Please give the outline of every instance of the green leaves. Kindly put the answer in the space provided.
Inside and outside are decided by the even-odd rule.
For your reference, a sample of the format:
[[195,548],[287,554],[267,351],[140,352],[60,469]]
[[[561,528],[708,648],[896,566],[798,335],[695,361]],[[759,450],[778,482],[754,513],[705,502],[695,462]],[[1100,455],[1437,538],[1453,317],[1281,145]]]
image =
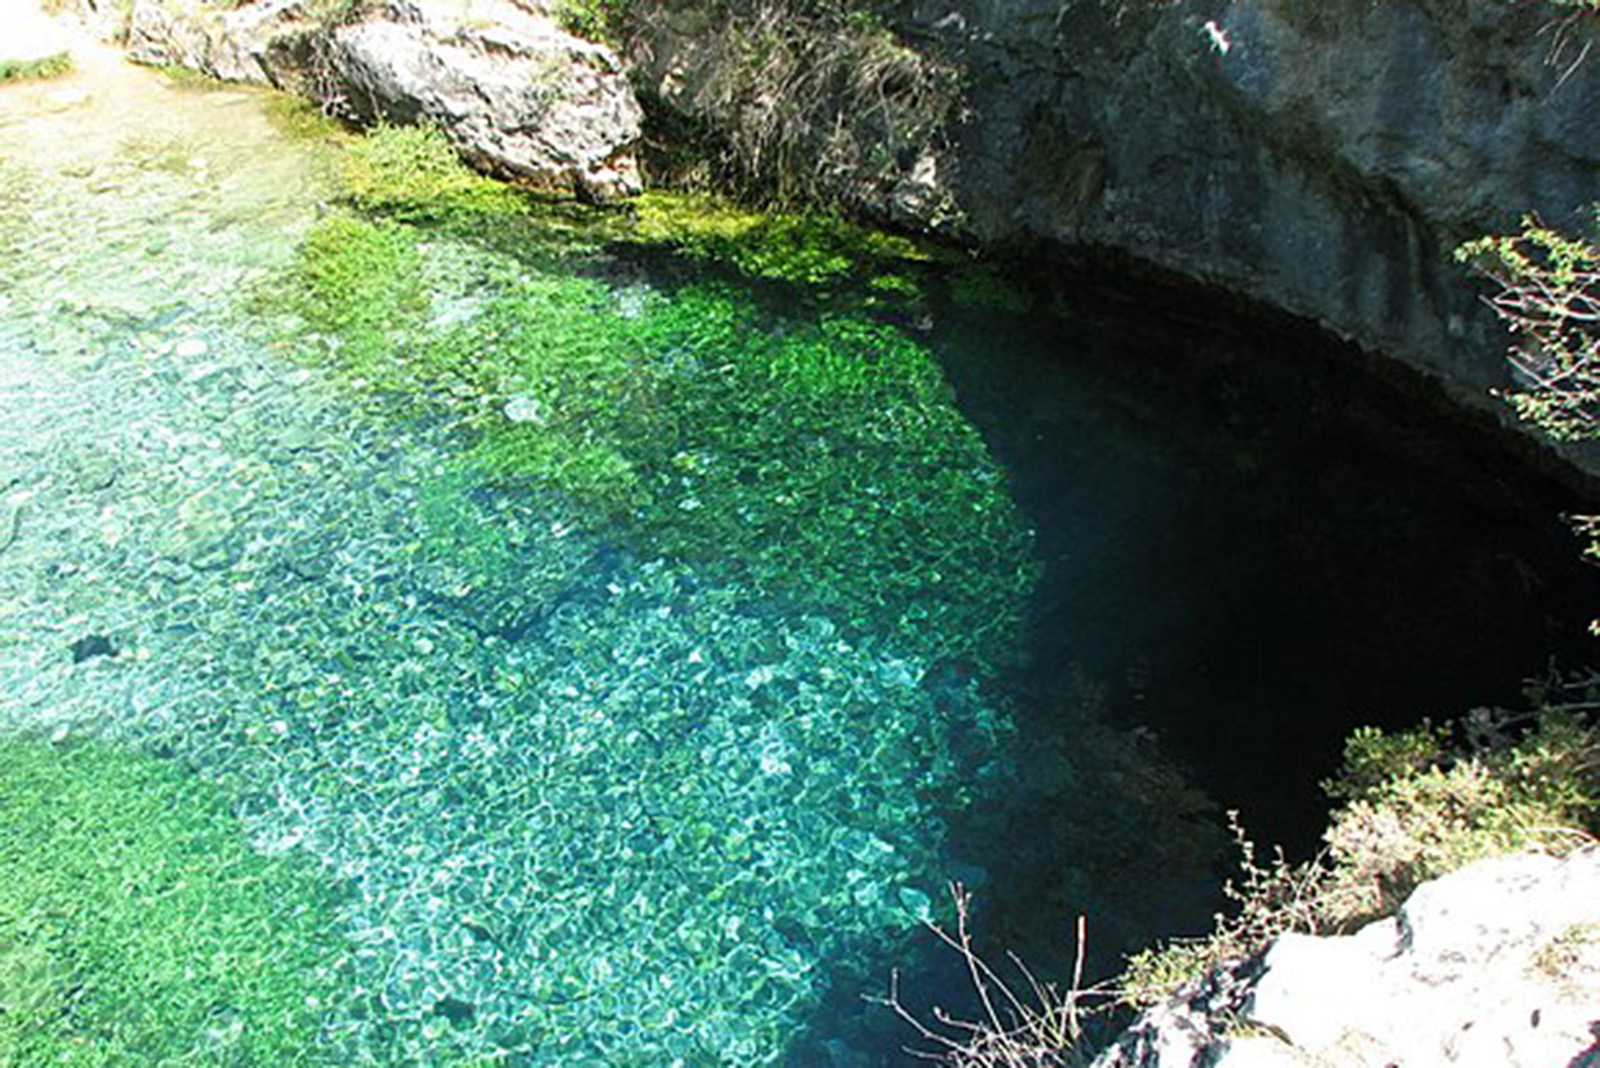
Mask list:
[[1519,414],[1558,439],[1572,440],[1592,437],[1600,432],[1600,293],[1600,245],[1546,228],[1531,216],[1524,218],[1519,235],[1484,237],[1457,248],[1456,258],[1497,283],[1501,290],[1489,300],[1517,340],[1509,358],[1522,388],[1509,397]]

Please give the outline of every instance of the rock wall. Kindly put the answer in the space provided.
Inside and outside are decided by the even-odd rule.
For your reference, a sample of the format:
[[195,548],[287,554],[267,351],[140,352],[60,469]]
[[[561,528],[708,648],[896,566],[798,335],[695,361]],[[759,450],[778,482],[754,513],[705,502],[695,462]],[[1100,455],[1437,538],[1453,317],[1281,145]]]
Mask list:
[[1580,1068],[1600,1062],[1600,849],[1592,847],[1562,859],[1528,854],[1483,861],[1417,888],[1398,915],[1346,937],[1283,936],[1243,977],[1213,977],[1208,987],[1150,1010],[1094,1062],[1093,1068],[1362,1068],[1374,1065],[1457,1065],[1487,1068]]
[[[1576,228],[1580,209],[1600,195],[1600,62],[1571,63],[1598,38],[1594,18],[1561,22],[1562,7],[1497,0],[1361,0],[1316,4],[1279,0],[918,0],[891,25],[897,39],[959,71],[963,98],[938,136],[898,155],[898,173],[839,172],[832,183],[840,198],[871,214],[986,244],[1112,250],[1316,321],[1340,335],[1434,373],[1472,396],[1504,382],[1504,334],[1449,254],[1462,239],[1514,226],[1525,211]],[[651,104],[717,133],[749,122],[756,105],[704,90],[729,81],[721,66],[747,61],[748,49],[708,47],[705,22],[685,0],[643,0],[635,79]]]

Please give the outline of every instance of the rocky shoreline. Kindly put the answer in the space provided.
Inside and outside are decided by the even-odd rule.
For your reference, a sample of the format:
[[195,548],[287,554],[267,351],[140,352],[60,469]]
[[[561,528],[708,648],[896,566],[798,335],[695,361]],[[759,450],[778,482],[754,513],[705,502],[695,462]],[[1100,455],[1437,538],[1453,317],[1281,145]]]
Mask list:
[[[333,18],[301,0],[259,0],[223,10],[207,0],[134,0],[124,14],[81,0],[101,34],[124,39],[133,59],[299,91],[362,121],[436,122],[479,169],[541,189],[603,202],[639,192],[647,129],[688,133],[720,168],[778,189],[789,170],[809,168],[802,192],[881,223],[1006,255],[1116,258],[1232,300],[1287,314],[1424,374],[1457,404],[1517,425],[1493,392],[1510,386],[1505,331],[1451,251],[1465,239],[1513,229],[1525,213],[1577,231],[1600,190],[1600,68],[1578,60],[1597,43],[1597,20],[1549,8],[1475,0],[1451,8],[1431,0],[1375,5],[1341,15],[1296,14],[1269,0],[1138,5],[962,2],[836,24],[766,2],[717,21],[689,3],[641,0],[617,48],[574,37],[541,0],[392,0]],[[1542,444],[1592,479],[1600,467],[1596,449]],[[795,52],[800,35],[838,33],[832,52]]]

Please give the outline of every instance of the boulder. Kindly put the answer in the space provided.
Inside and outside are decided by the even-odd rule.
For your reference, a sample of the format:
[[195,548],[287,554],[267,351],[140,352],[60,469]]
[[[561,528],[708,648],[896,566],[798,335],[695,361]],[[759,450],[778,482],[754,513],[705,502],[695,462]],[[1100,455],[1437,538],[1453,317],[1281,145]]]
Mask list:
[[306,44],[321,26],[308,14],[301,0],[262,0],[224,9],[211,0],[132,0],[125,31],[128,56],[138,63],[189,68],[221,80],[298,88]]
[[348,86],[346,104],[365,119],[407,123],[427,120],[440,126],[467,159],[484,170],[542,188],[603,200],[641,190],[635,147],[640,137],[641,112],[615,54],[607,47],[569,35],[547,17],[502,0],[475,0],[470,6],[449,0],[394,0],[380,16],[334,30],[332,60]]
[[1525,854],[1483,861],[1419,887],[1397,915],[1342,938],[1286,934],[1255,964],[1252,977],[1223,1000],[1216,997],[1217,979],[1143,1015],[1118,1043],[1094,1061],[1094,1068],[1299,1068],[1361,1068],[1372,1065],[1457,1065],[1478,1068],[1521,1068],[1600,1064],[1600,850],[1592,847],[1563,858]]

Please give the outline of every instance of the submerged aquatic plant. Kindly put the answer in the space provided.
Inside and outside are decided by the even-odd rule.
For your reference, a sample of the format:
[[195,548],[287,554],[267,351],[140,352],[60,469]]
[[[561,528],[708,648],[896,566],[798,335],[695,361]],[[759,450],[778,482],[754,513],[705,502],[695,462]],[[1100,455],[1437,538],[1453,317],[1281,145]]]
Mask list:
[[[985,669],[1002,664],[1016,645],[1023,607],[1036,573],[1028,533],[1008,495],[1003,473],[962,413],[930,352],[900,331],[862,316],[826,315],[810,322],[769,323],[750,300],[718,286],[689,286],[669,294],[644,288],[617,291],[598,281],[506,268],[480,276],[470,302],[446,328],[396,337],[383,328],[418,301],[400,227],[347,222],[305,246],[298,274],[313,322],[339,331],[342,342],[325,350],[343,367],[380,388],[428,397],[469,419],[477,435],[476,461],[503,482],[527,485],[564,498],[573,522],[616,525],[642,551],[702,561],[768,595],[800,596],[861,632],[893,632],[909,653],[972,658]],[[369,249],[376,266],[347,285],[349,266]]]
[[[320,355],[369,386],[466,418],[478,438],[473,462],[499,480],[556,495],[577,525],[615,528],[637,550],[704,562],[766,595],[795,596],[834,615],[857,633],[893,632],[908,653],[971,659],[981,671],[993,670],[1012,657],[1037,565],[1002,471],[962,414],[931,352],[903,332],[863,315],[833,312],[781,321],[764,316],[752,298],[715,285],[616,288],[563,271],[545,272],[485,251],[460,258],[469,206],[516,195],[462,169],[441,133],[421,128],[382,128],[352,150],[354,204],[383,213],[380,223],[334,215],[313,228],[278,300],[326,337]],[[629,237],[731,262],[750,274],[816,282],[892,260],[908,263],[922,255],[909,242],[838,222],[740,211],[719,202],[652,196],[639,201]],[[396,219],[452,219],[456,243],[419,252],[424,234]]]
[[421,278],[421,259],[413,231],[392,222],[371,223],[348,215],[330,215],[320,220],[308,231],[287,286],[274,286],[262,291],[259,300],[264,307],[294,312],[330,343],[334,360],[342,370],[391,391],[404,385],[396,377],[404,366],[394,358],[394,350],[405,332],[419,329],[428,302]]
[[403,221],[440,221],[476,217],[516,216],[527,209],[526,197],[509,186],[476,173],[464,166],[446,135],[437,127],[425,124],[402,126],[381,124],[348,145],[340,174],[348,200],[359,209]]
[[851,279],[890,277],[898,279],[901,286],[916,284],[902,272],[933,261],[934,252],[908,237],[887,233],[832,214],[813,211],[765,211],[741,207],[721,197],[653,191],[632,201],[633,224],[621,235],[623,240],[669,247],[694,258],[727,263],[752,277],[812,286]]
[[64,747],[26,738],[0,738],[0,1065],[116,1066],[191,1063],[302,1066],[339,1064],[321,1048],[321,1025],[342,997],[336,960],[345,947],[336,927],[332,896],[301,859],[263,857],[252,851],[221,797],[196,782],[176,765],[96,743],[76,742]]

